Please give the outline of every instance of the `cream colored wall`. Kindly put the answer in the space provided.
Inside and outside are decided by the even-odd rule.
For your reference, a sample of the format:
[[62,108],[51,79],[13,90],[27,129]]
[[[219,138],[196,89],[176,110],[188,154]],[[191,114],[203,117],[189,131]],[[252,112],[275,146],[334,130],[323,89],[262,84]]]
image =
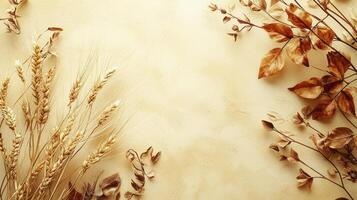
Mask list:
[[[161,199],[165,200],[184,199],[333,199],[344,194],[331,184],[317,180],[311,192],[300,191],[296,187],[297,168],[277,161],[277,157],[267,148],[273,140],[272,136],[267,134],[260,124],[266,113],[273,110],[289,118],[300,108],[303,103],[285,89],[307,75],[299,67],[291,65],[277,79],[257,80],[257,73],[261,56],[273,46],[266,34],[254,31],[241,37],[239,43],[235,43],[224,33],[230,29],[221,23],[221,16],[211,13],[207,7],[212,0],[154,0],[150,1],[138,0],[51,0],[30,0],[21,12],[22,35],[18,36],[5,34],[3,30],[0,31],[1,76],[9,74],[15,69],[11,66],[15,59],[25,57],[30,50],[33,36],[49,26],[60,26],[65,30],[58,43],[57,51],[59,55],[58,66],[61,73],[67,75],[56,82],[66,85],[87,57],[94,54],[104,62],[119,66],[119,76],[114,82],[113,91],[105,93],[109,99],[119,94],[124,103],[122,119],[131,119],[124,130],[116,154],[106,161],[106,175],[118,170],[128,180],[129,167],[124,158],[125,149],[132,148],[143,150],[150,145],[163,151],[163,157],[156,169],[157,179],[148,185],[144,199]],[[316,166],[321,165],[321,160],[309,155],[307,160],[314,160]],[[7,2],[1,1],[0,8],[7,6]],[[349,4],[356,5],[354,0]]]

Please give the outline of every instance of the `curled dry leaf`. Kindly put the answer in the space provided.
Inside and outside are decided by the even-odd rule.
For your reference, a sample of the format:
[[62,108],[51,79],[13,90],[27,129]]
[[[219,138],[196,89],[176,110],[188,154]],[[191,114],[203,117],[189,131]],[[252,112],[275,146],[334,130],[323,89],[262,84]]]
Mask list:
[[226,23],[230,21],[231,19],[231,17],[227,16],[226,15],[223,19],[223,23]]
[[299,174],[296,178],[298,183],[297,186],[300,188],[304,188],[311,189],[311,188],[313,181],[313,177],[312,177],[302,169],[299,169]]
[[302,64],[305,66],[309,66],[309,61],[307,57],[307,54],[308,52],[311,48],[311,40],[307,37],[303,38],[293,38],[286,47],[287,54],[292,61],[297,64]]
[[350,114],[356,116],[354,102],[353,97],[350,91],[351,90],[342,90],[337,98],[337,101],[338,105],[342,112]]
[[151,164],[155,164],[160,160],[161,156],[161,151],[160,151],[155,154],[154,155],[153,150],[154,152],[153,147],[150,146],[147,150],[140,155],[141,160],[142,159],[146,159],[144,158],[149,157],[151,162],[153,163]]
[[291,144],[291,141],[286,138],[283,138],[279,140],[277,144],[277,146],[282,147],[280,148],[284,149]]
[[291,3],[287,9],[286,8],[286,12],[288,16],[288,20],[294,25],[300,28],[311,28],[312,23],[312,19],[309,13],[306,12],[300,9],[294,4]]
[[294,124],[295,124],[299,125],[304,123],[305,120],[304,119],[300,114],[301,113],[297,113],[293,116],[293,120]]
[[271,122],[264,120],[262,120],[262,122],[263,126],[269,130],[273,130],[274,128],[273,122],[272,124]]
[[346,127],[337,127],[339,128],[335,128],[332,132],[327,135],[324,141],[327,146],[333,149],[340,149],[342,148],[350,142],[353,138],[353,134],[352,130]]
[[335,52],[328,52],[327,56],[328,64],[328,68],[331,73],[335,76],[340,79],[344,79],[344,75],[350,66],[351,65],[350,60],[347,60],[347,58],[339,53]]
[[101,189],[104,196],[108,197],[113,195],[118,191],[119,191],[121,184],[121,179],[118,173],[116,173],[112,175],[102,180],[102,181],[99,185],[100,189]]
[[260,66],[258,78],[262,78],[271,76],[279,72],[283,69],[284,65],[284,60],[282,57],[282,49],[280,48],[274,48],[268,52],[262,60]]
[[325,145],[325,140],[324,136],[322,139],[320,136],[314,134],[310,137],[316,147],[324,156],[329,157],[332,155],[332,152],[330,148]]
[[312,119],[320,121],[330,119],[333,117],[336,111],[336,102],[330,99],[326,99],[317,104],[313,109],[311,113]]
[[287,159],[290,161],[296,162],[300,161],[298,154],[295,150],[291,148],[290,151],[289,155]]
[[279,152],[280,151],[279,146],[275,144],[272,144],[268,147],[271,149],[277,152]]
[[290,27],[287,26],[281,23],[268,23],[270,24],[265,24],[261,27],[267,32],[268,32],[269,36],[276,41],[281,43],[282,42],[288,41],[289,39],[293,38],[293,33]]
[[310,99],[315,99],[319,97],[320,95],[324,90],[324,88],[321,82],[318,78],[314,77],[308,80],[301,82],[294,86],[288,89],[293,92],[297,95],[303,98]]
[[330,46],[335,36],[335,32],[329,28],[321,26],[318,26],[313,29],[313,34],[311,31],[310,36],[311,40],[314,47],[320,49],[324,50],[327,49],[328,46]]

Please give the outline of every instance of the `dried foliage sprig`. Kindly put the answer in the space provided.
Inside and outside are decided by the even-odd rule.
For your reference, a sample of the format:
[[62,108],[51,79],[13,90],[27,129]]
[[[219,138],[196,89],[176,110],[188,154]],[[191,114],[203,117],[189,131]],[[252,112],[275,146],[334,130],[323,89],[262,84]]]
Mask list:
[[[305,107],[294,116],[294,121],[297,125],[306,127],[312,131],[311,142],[300,141],[285,131],[280,130],[276,125],[269,121],[263,121],[263,125],[276,133],[280,138],[278,142],[269,147],[280,155],[280,160],[286,160],[301,164],[305,168],[313,172],[316,176],[309,175],[304,169],[300,169],[297,177],[298,187],[311,188],[314,179],[322,179],[330,182],[345,192],[347,197],[351,199],[355,198],[345,183],[346,181],[357,182],[357,138],[355,133],[357,129],[357,123],[355,105],[357,90],[355,83],[357,72],[356,65],[347,53],[351,52],[355,57],[357,49],[357,25],[356,14],[352,12],[350,16],[346,16],[331,0],[310,0],[303,2],[295,0],[288,2],[281,0],[272,0],[269,4],[264,0],[240,0],[240,5],[255,13],[261,13],[267,17],[267,21],[261,24],[253,21],[245,15],[241,17],[226,9],[218,7],[215,3],[208,7],[213,11],[219,11],[223,16],[223,23],[233,22],[232,28],[233,32],[227,33],[236,40],[244,30],[249,32],[254,29],[261,30],[267,33],[269,37],[281,46],[272,49],[262,58],[257,78],[267,78],[277,74],[286,66],[285,57],[289,58],[292,63],[304,66],[322,73],[321,77],[312,77],[287,88],[301,98],[310,100],[311,104]],[[290,147],[292,144],[304,147],[316,153],[325,159],[331,168],[325,176],[324,170],[314,168],[301,157],[295,150]],[[312,126],[310,120],[322,121],[331,120],[336,114],[339,110],[344,119],[343,124],[326,133]],[[327,67],[317,67],[313,65],[309,57],[314,50],[326,59]],[[320,14],[315,14],[313,9],[307,9],[305,4],[318,10]],[[277,116],[270,115],[271,121],[277,120]]]
[[10,8],[6,10],[6,17],[0,18],[0,21],[4,21],[4,25],[6,26],[8,32],[13,32],[17,34],[19,34],[21,33],[21,29],[19,24],[18,19],[20,16],[18,15],[18,11],[23,4],[26,3],[27,0],[9,0],[10,6],[11,6]]

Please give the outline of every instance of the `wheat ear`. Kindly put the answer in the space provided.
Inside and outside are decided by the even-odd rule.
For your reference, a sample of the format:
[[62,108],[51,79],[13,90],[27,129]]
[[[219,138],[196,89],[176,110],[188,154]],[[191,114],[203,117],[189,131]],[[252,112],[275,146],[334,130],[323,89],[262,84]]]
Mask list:
[[118,109],[119,105],[119,103],[121,102],[117,101],[115,102],[106,108],[104,110],[100,116],[98,122],[97,126],[101,126],[106,122],[107,122],[109,118],[113,113],[114,112]]
[[113,134],[109,136],[109,137],[106,141],[102,143],[96,151],[90,154],[86,160],[82,163],[82,166],[80,174],[84,174],[90,167],[91,166],[98,162],[109,152],[110,152],[112,146],[116,141],[116,134]]
[[40,101],[41,91],[42,73],[41,62],[42,64],[42,55],[40,46],[36,43],[35,43],[33,47],[33,53],[31,58],[31,62],[32,80],[31,85],[33,93],[34,101],[36,105],[38,105]]
[[39,200],[43,196],[45,191],[51,183],[53,181],[54,177],[61,169],[64,165],[70,158],[75,149],[76,146],[83,137],[83,132],[77,132],[76,136],[68,142],[68,143],[64,148],[62,152],[57,160],[46,174],[41,183],[39,187],[39,192],[38,190],[39,196]]
[[98,93],[104,86],[108,81],[114,74],[115,73],[116,69],[112,69],[114,70],[111,70],[107,73],[106,74],[102,79],[96,82],[92,88],[89,96],[87,101],[88,105],[92,105],[96,99]]
[[6,106],[2,108],[2,115],[5,120],[5,122],[10,129],[14,131],[16,127],[16,118],[14,113],[10,107]]
[[15,63],[15,65],[17,73],[18,76],[23,83],[25,83],[25,77],[23,68],[21,62],[18,60],[16,60]]
[[22,136],[19,134],[15,133],[15,137],[13,141],[11,154],[10,155],[10,175],[15,181],[16,177],[16,170],[18,158],[20,151],[21,144],[22,140]]
[[6,103],[6,98],[8,93],[8,89],[10,80],[11,79],[7,78],[2,82],[0,92],[0,108],[4,107]]
[[53,67],[46,73],[45,79],[42,90],[42,96],[38,111],[37,120],[38,124],[43,124],[47,122],[49,113],[50,111],[49,101],[50,97],[49,98],[50,90],[50,86],[53,79],[55,75],[55,71],[56,69],[57,68]]
[[70,88],[69,101],[68,106],[70,106],[78,97],[80,91],[82,87],[82,80],[83,76],[80,76],[82,77],[76,79],[74,83],[72,85],[71,90]]

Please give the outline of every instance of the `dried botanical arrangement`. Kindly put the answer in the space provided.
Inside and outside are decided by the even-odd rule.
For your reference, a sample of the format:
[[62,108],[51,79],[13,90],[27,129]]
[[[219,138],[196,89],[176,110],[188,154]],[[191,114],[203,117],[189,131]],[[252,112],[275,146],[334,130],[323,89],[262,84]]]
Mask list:
[[[115,73],[116,69],[109,70],[95,81],[87,91],[86,86],[87,81],[86,70],[80,73],[74,81],[65,99],[54,97],[55,90],[54,83],[56,76],[56,67],[49,64],[49,57],[55,56],[53,49],[56,40],[62,31],[60,27],[50,27],[39,35],[33,45],[32,55],[22,61],[16,61],[16,72],[2,81],[0,89],[0,106],[2,117],[0,124],[0,152],[2,156],[4,173],[0,186],[0,199],[14,199],[18,200],[65,199],[73,200],[82,199],[108,199],[114,194],[113,189],[120,186],[121,180],[117,174],[104,179],[100,185],[102,194],[97,195],[96,184],[86,184],[85,195],[79,197],[75,187],[80,184],[90,168],[102,161],[113,149],[120,131],[111,126],[115,115],[118,111],[120,106],[119,101],[115,101],[100,110],[96,104],[104,104],[96,100]],[[135,171],[135,175],[139,182],[134,182],[138,188],[134,188],[137,193],[130,193],[139,198],[144,190],[145,179],[149,177],[142,159],[149,156],[155,164],[160,158],[161,153],[153,155],[152,148],[149,148],[147,152],[143,153],[140,158],[128,158],[132,165],[138,161],[141,165],[141,173]],[[74,171],[72,165],[76,165],[79,159],[78,154],[88,155]],[[19,92],[10,91],[11,85],[22,85],[23,90]],[[65,107],[59,109],[57,101],[67,101]],[[92,140],[101,141],[101,143],[93,147]],[[59,117],[53,114],[59,110],[64,117]],[[83,151],[89,146],[92,152]],[[132,154],[137,154],[134,150],[128,150]],[[16,97],[14,101],[10,101],[11,97]],[[56,122],[53,126],[51,119]]]
[[0,18],[0,21],[4,21],[4,25],[6,26],[8,32],[13,32],[17,34],[20,34],[21,31],[18,19],[20,16],[18,15],[18,11],[24,3],[26,3],[27,0],[9,0],[10,8],[6,10],[6,17]]
[[[126,156],[132,167],[135,179],[131,179],[130,185],[134,191],[126,191],[124,194],[124,198],[129,200],[132,199],[140,199],[143,195],[145,188],[145,184],[147,180],[152,180],[156,177],[152,169],[154,165],[158,162],[161,156],[161,152],[160,151],[155,154],[153,153],[154,149],[150,146],[147,150],[139,155],[136,150],[130,149],[127,151]],[[121,194],[120,190],[121,188],[122,180],[118,173],[116,173],[103,179],[99,185],[99,191],[96,191],[97,180],[93,184],[87,183],[84,184],[81,191],[76,190],[70,182],[69,188],[72,188],[67,198],[71,200],[80,200],[101,199],[99,200],[113,199],[117,200],[121,199]]]
[[[352,11],[349,17],[336,6],[332,0],[319,0],[297,1],[272,0],[269,4],[264,0],[240,0],[243,9],[265,16],[268,21],[260,24],[253,22],[245,13],[241,16],[234,14],[234,8],[223,9],[212,3],[209,7],[213,11],[219,11],[223,16],[223,23],[233,22],[231,35],[236,40],[243,31],[250,31],[256,29],[267,32],[270,38],[281,45],[270,50],[261,61],[258,78],[270,77],[279,73],[285,67],[285,57],[289,58],[292,63],[306,67],[312,70],[318,70],[322,75],[318,77],[312,77],[288,88],[292,92],[309,103],[303,109],[294,116],[294,124],[310,129],[313,133],[307,138],[300,139],[288,131],[279,128],[277,121],[282,119],[275,114],[269,114],[270,121],[263,120],[263,126],[274,132],[279,136],[279,140],[276,144],[272,144],[270,148],[279,154],[281,161],[287,161],[301,165],[297,179],[297,187],[310,189],[314,180],[319,179],[325,180],[344,191],[346,196],[337,199],[353,199],[357,197],[347,186],[346,182],[357,183],[357,122],[355,108],[355,102],[357,91],[356,82],[357,68],[348,52],[355,56],[357,49],[357,16]],[[319,155],[326,161],[326,169],[315,168],[312,163],[305,161],[303,155],[291,147],[294,145],[299,146]],[[337,112],[341,113],[344,120],[339,126],[329,131],[320,130],[313,126],[314,121],[330,122]],[[312,64],[310,57],[312,52],[326,59],[326,67],[318,67]]]

